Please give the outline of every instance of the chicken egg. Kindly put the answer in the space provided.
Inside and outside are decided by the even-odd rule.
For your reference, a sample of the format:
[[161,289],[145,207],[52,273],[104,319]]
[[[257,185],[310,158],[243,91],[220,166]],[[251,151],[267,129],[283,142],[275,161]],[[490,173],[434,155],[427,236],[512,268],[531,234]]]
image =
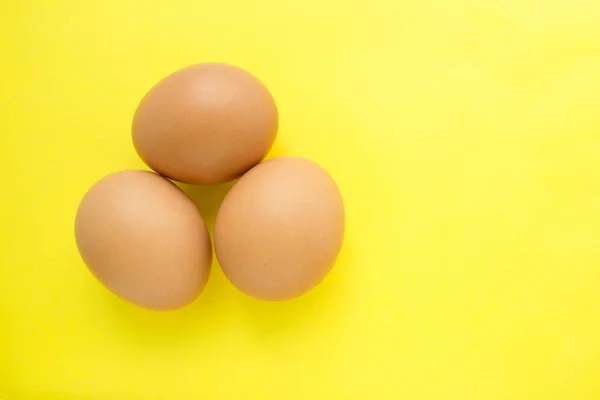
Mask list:
[[153,172],[129,170],[110,174],[93,185],[84,196],[77,211],[75,222],[75,237],[82,259],[93,274],[103,285],[120,297],[143,308],[158,310],[170,310],[182,307],[192,302],[202,291],[208,279],[212,258],[212,248],[206,225],[193,202],[173,183]]
[[328,273],[335,263],[344,238],[345,216],[342,198],[336,183],[326,171],[314,162],[299,157],[282,157],[269,160],[258,165],[243,176],[227,194],[217,214],[214,236],[216,255],[226,277],[241,291],[256,298],[273,301],[290,299],[301,295],[317,285]]
[[278,112],[273,97],[261,81],[243,69],[223,63],[203,63],[187,67],[173,73],[156,84],[141,101],[134,115],[132,127],[132,136],[135,149],[146,164],[160,174],[177,181],[194,184],[215,184],[231,180],[238,177],[261,161],[266,156],[273,144],[278,128]]

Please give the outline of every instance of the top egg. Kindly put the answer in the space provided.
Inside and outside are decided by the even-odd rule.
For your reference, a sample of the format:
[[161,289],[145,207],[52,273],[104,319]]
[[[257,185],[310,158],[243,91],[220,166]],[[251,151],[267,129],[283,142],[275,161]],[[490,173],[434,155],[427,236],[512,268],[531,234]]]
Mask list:
[[146,164],[160,174],[177,181],[193,184],[215,184],[235,179],[260,162],[272,147],[278,128],[278,113],[274,99],[263,83],[251,74],[237,67],[219,63],[203,63],[181,69],[164,78],[149,91],[139,104],[133,119],[132,134],[135,149]]

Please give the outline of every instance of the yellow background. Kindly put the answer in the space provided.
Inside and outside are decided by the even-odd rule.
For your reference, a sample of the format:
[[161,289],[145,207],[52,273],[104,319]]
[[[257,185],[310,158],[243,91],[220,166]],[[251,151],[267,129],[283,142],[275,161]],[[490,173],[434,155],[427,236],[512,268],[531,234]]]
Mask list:
[[[599,399],[600,390],[600,3],[596,0],[361,0],[61,1],[4,1],[0,19],[2,57],[0,93],[1,232],[0,267],[0,399],[132,400],[161,399],[487,399]],[[80,260],[73,239],[73,217],[80,198],[95,180],[114,170],[143,167],[131,145],[129,126],[134,108],[147,89],[165,75],[190,63],[219,60],[243,66],[261,78],[271,89],[280,107],[281,129],[272,155],[302,155],[320,162],[337,179],[347,205],[347,239],[336,268],[319,288],[299,300],[271,305],[241,296],[225,279],[216,265],[205,293],[189,309],[163,314],[143,311],[118,300],[95,282]],[[227,186],[189,189],[210,224]]]

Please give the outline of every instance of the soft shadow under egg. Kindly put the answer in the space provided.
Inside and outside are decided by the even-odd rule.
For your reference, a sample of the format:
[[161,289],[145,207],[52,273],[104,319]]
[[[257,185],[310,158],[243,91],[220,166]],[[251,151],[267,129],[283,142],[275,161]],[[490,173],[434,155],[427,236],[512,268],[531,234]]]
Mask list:
[[181,188],[195,204],[207,225],[212,236],[215,219],[220,206],[223,200],[236,181],[232,181],[221,184],[207,186],[197,185],[193,185],[176,182],[177,186]]

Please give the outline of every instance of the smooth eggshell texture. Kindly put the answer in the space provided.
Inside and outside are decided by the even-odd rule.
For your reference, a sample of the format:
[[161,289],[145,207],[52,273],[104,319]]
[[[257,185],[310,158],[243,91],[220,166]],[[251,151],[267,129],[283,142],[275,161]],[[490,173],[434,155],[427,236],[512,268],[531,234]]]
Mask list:
[[143,171],[122,171],[107,176],[90,188],[81,201],[75,221],[75,235],[78,248],[85,263],[98,280],[118,296],[141,307],[156,310],[168,310],[180,308],[192,302],[202,291],[208,279],[212,257],[210,238],[205,224],[193,202],[173,183],[151,172]]
[[278,112],[273,98],[265,86],[254,76],[238,67],[219,63],[204,63],[190,66],[175,72],[156,84],[141,101],[134,115],[132,133],[134,145],[139,155],[148,166],[163,175],[178,181],[195,184],[212,184],[225,182],[238,177],[261,161],[272,147],[278,128]]
[[226,276],[240,291],[259,299],[274,301],[290,299],[301,295],[317,285],[328,273],[334,264],[343,242],[345,223],[344,207],[341,195],[335,182],[326,171],[312,161],[294,157],[283,157],[269,160],[253,168],[236,183],[227,195],[218,212],[215,227],[215,248],[217,257]]

